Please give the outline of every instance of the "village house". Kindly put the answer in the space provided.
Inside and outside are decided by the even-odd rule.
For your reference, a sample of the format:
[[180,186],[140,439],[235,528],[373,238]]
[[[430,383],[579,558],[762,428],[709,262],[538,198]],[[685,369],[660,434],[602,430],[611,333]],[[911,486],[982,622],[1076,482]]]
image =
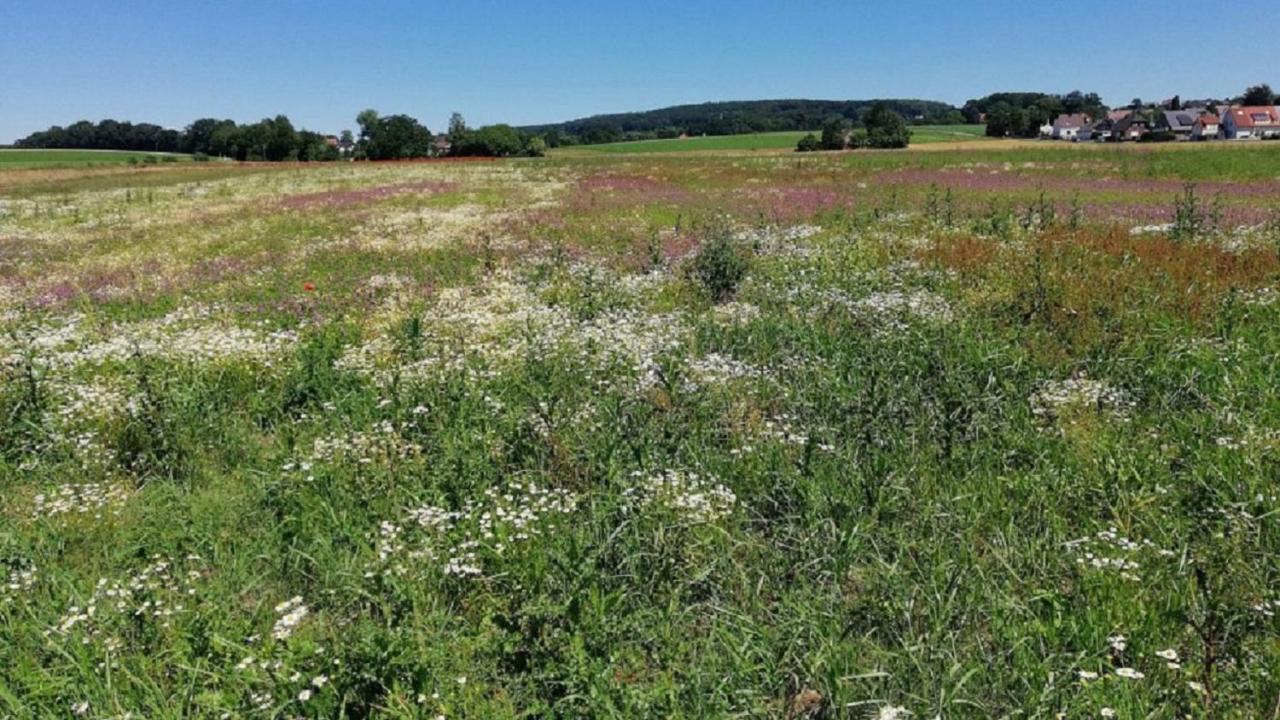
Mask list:
[[1106,142],[1112,138],[1112,133],[1115,122],[1108,118],[1103,118],[1082,129],[1078,137],[1082,141]]
[[1156,117],[1156,128],[1173,134],[1177,140],[1190,140],[1200,117],[1206,114],[1205,110],[1192,108],[1193,109],[1167,110],[1163,111]]
[[1073,141],[1077,140],[1079,133],[1091,123],[1091,117],[1086,114],[1062,114],[1055,119],[1052,126],[1052,137],[1055,139]]
[[1228,139],[1259,139],[1280,137],[1280,116],[1274,106],[1244,106],[1230,108],[1222,115],[1222,135]]
[[1113,139],[1120,141],[1135,141],[1139,140],[1151,131],[1151,123],[1143,117],[1131,113],[1115,123],[1113,130]]
[[1204,112],[1197,120],[1191,134],[1191,139],[1197,141],[1218,139],[1220,128],[1220,119],[1216,114],[1209,112]]

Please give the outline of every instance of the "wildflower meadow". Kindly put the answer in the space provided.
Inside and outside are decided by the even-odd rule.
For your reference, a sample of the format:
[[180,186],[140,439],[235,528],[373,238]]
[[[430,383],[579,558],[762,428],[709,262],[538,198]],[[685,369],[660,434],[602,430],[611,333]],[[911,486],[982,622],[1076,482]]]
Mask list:
[[210,163],[0,170],[0,718],[1269,718],[1280,700],[1280,145],[1083,148],[994,144],[990,148],[838,153],[582,153],[506,161],[294,164]]

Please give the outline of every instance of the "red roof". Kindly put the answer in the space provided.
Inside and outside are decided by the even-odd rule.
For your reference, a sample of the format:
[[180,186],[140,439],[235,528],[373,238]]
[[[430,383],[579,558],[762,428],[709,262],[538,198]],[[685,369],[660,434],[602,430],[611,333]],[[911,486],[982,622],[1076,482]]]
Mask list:
[[1280,119],[1277,115],[1275,108],[1268,106],[1246,106],[1231,108],[1230,112],[1237,127],[1242,128],[1250,128],[1262,126],[1280,125]]
[[1201,125],[1216,125],[1220,124],[1220,120],[1218,116],[1211,113],[1204,113],[1198,118],[1197,122]]

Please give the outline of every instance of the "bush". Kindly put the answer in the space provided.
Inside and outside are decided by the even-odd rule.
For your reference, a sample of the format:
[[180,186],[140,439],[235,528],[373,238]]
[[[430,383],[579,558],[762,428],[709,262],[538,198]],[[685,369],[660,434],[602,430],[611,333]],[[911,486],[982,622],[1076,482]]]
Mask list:
[[811,152],[819,150],[820,146],[818,138],[812,133],[810,133],[801,138],[797,144],[796,149],[797,152]]
[[201,152],[197,152],[193,154],[192,158],[194,162],[208,162],[211,158],[205,153]]
[[718,304],[733,297],[738,287],[748,270],[748,260],[735,244],[730,231],[727,227],[715,229],[693,259],[692,272],[694,276],[706,290],[713,301]]

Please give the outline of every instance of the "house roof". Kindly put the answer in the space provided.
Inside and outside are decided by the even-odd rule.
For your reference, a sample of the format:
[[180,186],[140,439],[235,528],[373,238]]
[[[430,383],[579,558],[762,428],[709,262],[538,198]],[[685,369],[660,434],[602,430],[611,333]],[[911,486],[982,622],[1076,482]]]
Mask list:
[[1060,114],[1054,121],[1052,126],[1056,129],[1061,129],[1082,128],[1089,124],[1090,120],[1089,116],[1085,114]]
[[1206,112],[1201,114],[1197,121],[1201,126],[1220,125],[1220,118],[1212,113]]
[[1236,127],[1243,128],[1252,128],[1262,126],[1280,126],[1280,118],[1275,107],[1269,106],[1244,106],[1231,108],[1228,112]]
[[1116,122],[1115,127],[1118,131],[1127,129],[1131,126],[1136,125],[1144,126],[1145,127],[1150,125],[1150,122],[1145,118],[1133,115],[1129,115]]
[[1108,113],[1108,118],[1114,122],[1117,122],[1132,115],[1132,111],[1128,109],[1122,109],[1120,110],[1113,110]]
[[1204,110],[1194,109],[1187,109],[1185,110],[1176,110],[1163,111],[1162,115],[1164,120],[1164,124],[1173,130],[1190,130],[1204,113]]

